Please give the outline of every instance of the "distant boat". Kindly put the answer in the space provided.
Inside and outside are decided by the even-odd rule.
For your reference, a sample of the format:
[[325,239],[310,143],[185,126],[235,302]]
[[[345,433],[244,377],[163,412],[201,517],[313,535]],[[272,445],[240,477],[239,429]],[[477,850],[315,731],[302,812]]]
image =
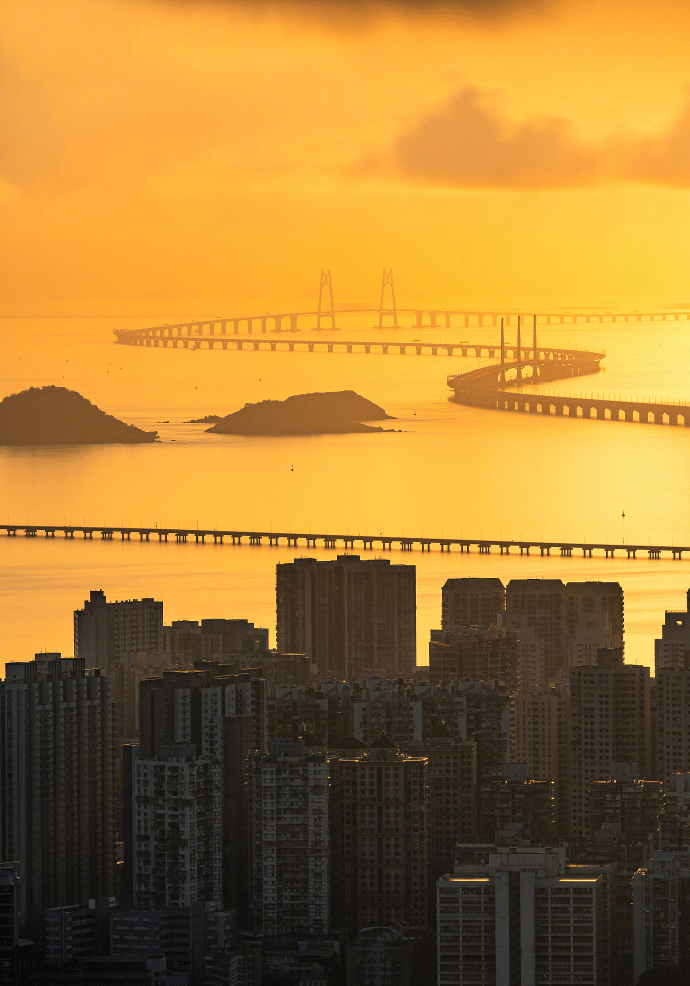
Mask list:
[[622,518],[624,519],[626,515],[625,516],[625,511],[623,511],[622,514]]

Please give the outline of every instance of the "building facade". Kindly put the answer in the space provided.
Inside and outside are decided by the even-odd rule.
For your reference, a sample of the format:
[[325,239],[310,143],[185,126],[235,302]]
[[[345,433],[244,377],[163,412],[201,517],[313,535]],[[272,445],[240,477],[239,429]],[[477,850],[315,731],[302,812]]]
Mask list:
[[324,937],[328,930],[329,878],[329,767],[327,757],[322,753],[308,753],[302,743],[273,742],[269,753],[253,753],[249,758],[250,846],[250,876],[252,925],[255,932],[273,940],[293,940]]
[[92,590],[82,609],[74,612],[74,655],[84,660],[85,667],[107,669],[127,652],[163,652],[163,603],[150,598],[134,600],[108,602],[103,590]]
[[461,578],[447,580],[442,589],[442,612],[441,627],[445,630],[451,627],[494,627],[498,625],[505,610],[505,588],[499,578]]
[[19,861],[21,878],[20,891],[22,922],[32,929],[40,913],[47,908],[79,903],[91,897],[110,896],[113,891],[115,834],[113,821],[114,723],[109,679],[96,671],[85,671],[83,658],[63,658],[58,654],[38,654],[33,662],[6,664],[6,678],[0,682],[0,849],[5,859]]
[[443,876],[437,883],[437,986],[537,986],[544,984],[599,986],[602,982],[602,932],[604,920],[603,882],[601,874],[571,876],[566,865],[564,849],[526,848],[492,852],[486,865],[473,864],[457,866],[454,873]]
[[428,762],[425,756],[405,756],[384,733],[362,755],[331,762],[331,840],[332,886],[338,890],[332,896],[332,924],[354,933],[362,928],[403,924],[413,929],[425,928],[427,921],[428,897],[428,847],[429,805]]
[[357,555],[340,555],[334,562],[305,558],[277,565],[276,582],[277,624],[277,647],[280,652],[307,654],[321,671],[335,672],[346,678],[375,670],[394,676],[410,674],[416,667],[416,568],[410,565],[393,565],[386,559],[361,560]]

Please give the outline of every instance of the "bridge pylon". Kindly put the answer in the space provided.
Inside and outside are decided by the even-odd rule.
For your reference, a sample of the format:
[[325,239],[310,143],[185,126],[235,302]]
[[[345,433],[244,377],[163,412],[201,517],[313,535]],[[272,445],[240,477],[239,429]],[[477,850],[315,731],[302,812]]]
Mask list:
[[505,341],[504,318],[501,316],[501,362],[499,374],[499,386],[505,385]]
[[[326,328],[336,329],[335,321],[334,298],[332,285],[331,270],[324,271],[323,268],[320,273],[320,277],[319,298],[316,329],[319,331],[322,327],[321,323],[322,319],[331,319],[331,324]],[[324,294],[326,291],[330,302],[330,311],[324,305]]]
[[[397,310],[394,283],[392,267],[387,271],[384,267],[383,271],[380,301],[378,328],[384,328],[384,316],[392,316],[393,321],[389,327],[400,328],[397,318]],[[391,308],[384,308],[384,304],[386,291],[386,287],[390,287],[391,303]]]

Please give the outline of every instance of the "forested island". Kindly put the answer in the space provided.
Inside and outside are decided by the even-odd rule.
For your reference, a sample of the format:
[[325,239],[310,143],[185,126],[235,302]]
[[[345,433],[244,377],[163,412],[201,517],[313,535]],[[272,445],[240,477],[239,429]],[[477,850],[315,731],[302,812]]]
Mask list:
[[58,386],[34,387],[6,397],[0,403],[0,445],[35,445],[136,444],[155,442],[158,436],[156,431],[148,432],[128,424],[104,412],[77,392]]
[[241,409],[222,418],[205,431],[216,434],[271,435],[309,435],[392,431],[362,423],[366,421],[392,419],[382,408],[350,390],[338,392],[312,393],[292,396],[283,401],[268,400],[253,404],[247,404]]

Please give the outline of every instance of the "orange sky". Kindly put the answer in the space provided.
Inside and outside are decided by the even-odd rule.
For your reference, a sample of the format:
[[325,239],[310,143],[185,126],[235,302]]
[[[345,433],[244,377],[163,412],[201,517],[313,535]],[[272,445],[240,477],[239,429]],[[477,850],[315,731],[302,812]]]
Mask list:
[[421,299],[492,304],[592,304],[612,302],[658,305],[690,300],[690,13],[682,0],[588,0],[524,3],[394,3],[378,7],[368,2],[165,2],[161,0],[5,0],[0,7],[2,140],[0,154],[3,291],[0,312],[163,312],[179,306],[229,310],[236,300],[311,297],[321,267],[331,267],[340,299],[374,299],[382,266],[393,265],[401,302]]

